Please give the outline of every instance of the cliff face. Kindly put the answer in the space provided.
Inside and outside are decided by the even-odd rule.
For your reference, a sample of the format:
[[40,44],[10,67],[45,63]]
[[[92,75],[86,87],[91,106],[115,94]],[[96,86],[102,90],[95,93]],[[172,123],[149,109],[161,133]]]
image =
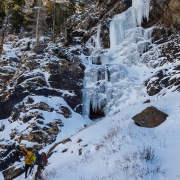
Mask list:
[[[147,28],[153,27],[152,38],[154,44],[156,48],[156,53],[153,52],[152,47],[147,48],[145,53],[148,54],[142,56],[143,62],[146,62],[147,66],[152,67],[158,67],[162,66],[167,63],[172,63],[172,67],[177,70],[179,66],[173,66],[174,63],[179,61],[180,57],[179,50],[180,18],[180,0],[155,0],[157,1],[150,0],[150,11],[148,20],[144,19],[142,23],[142,27]],[[109,31],[111,18],[116,14],[122,13],[132,5],[132,1],[130,0],[121,1],[117,0],[111,1],[103,1],[99,0],[97,4],[91,11],[87,12],[86,17],[83,22],[84,23],[79,24],[74,20],[71,27],[76,33],[76,29],[82,28],[82,29],[86,30],[82,36],[81,34],[82,42],[86,43],[93,35],[98,33],[98,26],[101,42],[101,48],[105,49],[110,47],[110,41],[109,37],[110,29]],[[167,73],[157,72],[157,75],[153,75],[152,78],[157,76],[158,80],[154,81],[151,78],[144,83],[147,87],[147,91],[149,95],[154,95],[160,92],[163,86],[169,88],[175,86],[178,91],[179,87],[179,79],[175,78],[173,74],[167,76]],[[91,55],[91,50],[87,51],[87,48],[83,48]],[[71,32],[71,40],[73,39],[73,35]],[[169,81],[171,75],[173,80]],[[146,83],[149,81],[150,83]],[[155,60],[158,59],[158,61]],[[178,71],[175,72],[178,73]],[[161,76],[158,75],[161,74]]]
[[170,28],[174,29],[179,30],[180,16],[179,18],[180,9],[179,11],[180,3],[178,0],[163,0],[161,1],[152,1],[151,3],[153,8],[151,12],[151,15],[152,21],[155,21],[162,25],[164,25]]
[[[68,37],[67,41],[69,45],[73,40],[73,37],[78,35],[79,36],[83,38],[81,40],[84,45],[87,41],[88,41],[90,37],[97,33],[98,25],[101,24],[101,29],[102,47],[107,48],[111,47],[110,46],[109,33],[109,27],[111,18],[115,15],[121,13],[130,7],[132,3],[132,0],[126,0],[124,1],[120,0],[116,0],[110,1],[107,0],[103,1],[98,1],[96,5],[97,6],[93,6],[89,9],[86,9],[83,15],[76,15],[72,17],[69,21],[67,29],[67,37]],[[83,29],[83,33],[81,32],[80,34],[79,29]],[[74,31],[74,33],[71,32]]]
[[[151,96],[156,94],[165,95],[166,91],[165,90],[161,91],[164,87],[168,89],[179,90],[179,79],[175,76],[180,72],[176,70],[180,67],[175,64],[179,61],[180,57],[179,52],[179,35],[180,31],[179,26],[180,18],[179,14],[180,10],[180,2],[177,0],[159,0],[155,1],[150,1],[150,7],[149,18],[147,19],[143,18],[142,27],[147,28],[151,28],[153,29],[151,37],[152,37],[153,46],[147,46],[143,53],[141,55],[141,62],[145,63],[147,66],[155,68],[160,67],[166,64],[170,63],[174,72],[171,72],[162,68],[162,70],[152,75],[153,76],[144,82],[144,83],[147,88],[147,93]],[[96,6],[86,13],[86,15],[82,22],[83,23],[76,23],[76,16],[72,21],[71,25],[71,29],[75,32],[80,28],[84,30],[80,37],[84,43],[83,48],[85,54],[90,57],[95,55],[93,62],[96,65],[101,65],[101,57],[106,51],[110,46],[110,23],[114,15],[122,13],[132,5],[132,1],[129,0],[125,1],[118,1],[99,1]],[[101,46],[98,50],[99,52],[95,52],[96,50],[86,48],[86,43],[92,41],[92,43],[98,36],[101,42]],[[103,107],[94,112],[90,109],[90,117],[99,117],[103,115]],[[73,33],[68,35],[70,36],[69,42],[73,41]],[[102,72],[100,67],[97,71]],[[76,35],[78,33],[74,33]]]
[[[83,14],[82,16],[78,15],[75,15],[71,20],[68,25],[71,27],[71,35],[76,35],[72,33],[72,31],[74,31],[81,29],[87,31],[83,34],[80,35],[83,36],[83,42],[86,43],[91,36],[96,33],[97,33],[97,28],[100,23],[101,25],[101,33],[102,43],[103,47],[108,48],[109,46],[109,39],[107,35],[105,35],[109,33],[109,23],[111,19],[114,15],[122,13],[132,5],[132,0],[115,0],[111,1],[98,1],[98,3],[94,6]],[[147,28],[148,27],[155,26],[164,27],[168,32],[167,36],[170,36],[172,32],[179,31],[180,19],[180,12],[179,8],[180,6],[180,2],[177,0],[159,0],[155,1],[150,1],[151,9],[149,17],[148,22],[145,20],[142,24],[142,26]],[[164,36],[163,32],[162,32],[158,35],[160,35]]]
[[[47,145],[53,143],[56,139],[57,135],[61,132],[65,123],[65,118],[68,121],[79,121],[71,115],[75,112],[81,114],[82,110],[81,96],[82,82],[84,71],[84,66],[74,52],[70,52],[68,49],[57,46],[49,46],[49,47],[42,45],[33,49],[30,48],[34,42],[27,38],[21,40],[14,36],[10,36],[5,40],[10,44],[8,52],[1,56],[0,65],[1,92],[0,101],[0,116],[1,122],[0,137],[1,141],[0,146],[0,169],[1,171],[9,167],[9,165],[19,160],[19,154],[15,149],[15,143],[27,145],[27,142],[31,142],[34,149],[41,149]],[[4,137],[7,132],[8,136]]]

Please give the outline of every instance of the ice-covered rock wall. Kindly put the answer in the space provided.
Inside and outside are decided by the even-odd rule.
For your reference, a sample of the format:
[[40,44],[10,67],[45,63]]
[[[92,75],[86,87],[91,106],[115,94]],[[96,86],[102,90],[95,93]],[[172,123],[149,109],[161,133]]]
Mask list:
[[85,72],[84,80],[83,99],[83,115],[87,115],[89,116],[92,112],[101,111],[101,114],[107,115],[111,110],[120,105],[120,103],[125,103],[132,96],[134,89],[138,89],[142,87],[142,82],[137,71],[132,67],[139,66],[140,58],[142,54],[148,47],[151,43],[151,38],[152,28],[144,29],[140,26],[144,18],[148,20],[149,12],[149,8],[150,0],[132,0],[132,6],[126,11],[120,14],[114,16],[110,23],[110,48],[103,53],[100,44],[101,40],[100,35],[100,30],[101,26],[98,27],[97,34],[92,37],[87,44],[89,46],[93,45],[94,49],[91,55],[90,61]]
[[[135,41],[137,37],[136,33],[139,33],[141,36],[143,32],[143,29],[137,29],[137,27],[140,27],[143,19],[144,18],[148,19],[149,13],[149,0],[133,0],[132,3],[132,7],[128,9],[128,10],[121,14],[114,16],[110,24],[110,42],[111,48],[115,48],[117,44],[118,45],[123,42],[125,38],[127,38],[130,34],[131,38],[127,40],[133,40],[133,42]],[[130,31],[130,32],[128,31],[129,29]]]

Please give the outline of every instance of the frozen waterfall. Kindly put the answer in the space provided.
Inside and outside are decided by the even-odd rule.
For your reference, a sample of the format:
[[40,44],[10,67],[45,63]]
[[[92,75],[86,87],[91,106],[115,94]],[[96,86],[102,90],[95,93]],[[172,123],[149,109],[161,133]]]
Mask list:
[[[130,29],[136,28],[137,26],[141,26],[141,25],[143,18],[144,18],[148,19],[149,15],[149,0],[132,0],[132,7],[130,8],[126,11],[121,14],[115,16],[112,20],[110,24],[110,42],[111,48],[114,48],[121,43],[122,43],[125,37],[126,31]],[[136,37],[135,34],[134,37]]]
[[105,54],[100,54],[101,43],[100,35],[100,31],[101,25],[98,26],[97,33],[92,37],[93,41],[91,44],[94,48],[91,59],[92,63],[89,64],[85,72],[84,79],[84,88],[82,92],[83,98],[83,115],[90,115],[90,110],[94,112],[100,109],[103,109],[105,116],[111,111],[112,107],[118,107],[122,103],[126,102],[131,96],[131,92],[135,89],[139,90],[143,83],[139,80],[138,73],[133,66],[137,66],[141,55],[148,47],[152,43],[151,40],[152,29],[144,29],[140,26],[144,18],[148,20],[149,12],[149,0],[132,0],[132,6],[126,11],[120,14],[114,16],[110,23],[110,48]]

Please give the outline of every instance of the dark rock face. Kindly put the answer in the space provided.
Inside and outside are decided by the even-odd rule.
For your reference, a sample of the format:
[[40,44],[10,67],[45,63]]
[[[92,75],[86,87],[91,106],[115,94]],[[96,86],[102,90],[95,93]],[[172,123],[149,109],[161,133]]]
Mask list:
[[20,153],[15,150],[15,144],[3,145],[2,143],[0,146],[1,151],[0,152],[0,169],[1,171],[7,168],[8,166],[13,164],[13,162],[18,161],[20,161]]
[[151,103],[150,102],[149,98],[148,100],[144,101],[143,104],[147,103]]
[[4,180],[11,180],[19,176],[24,173],[24,169],[22,168],[18,168],[12,167],[2,172],[3,176],[4,176]]
[[[13,80],[12,79],[16,72],[18,68],[20,60],[19,58],[11,57],[2,57],[0,63],[0,83],[1,81],[0,86],[0,100],[1,102],[4,101],[5,98],[10,95],[7,84],[12,88],[13,84]],[[12,67],[7,69],[7,68],[5,67],[9,66]]]
[[61,112],[65,118],[70,118],[72,114],[70,110],[66,107],[65,106],[61,106],[60,108]]
[[[83,24],[76,15],[68,24],[67,22],[68,27],[67,28],[67,36],[66,45],[70,44],[68,43],[73,43],[75,35],[76,36],[81,37],[81,43],[85,44],[90,38],[93,35],[97,33],[97,28],[100,24],[101,21],[100,34],[100,36],[102,40],[102,47],[106,48],[110,48],[109,33],[110,20],[115,14],[119,14],[121,13],[130,7],[132,3],[132,0],[118,1],[120,0],[107,1],[109,0],[102,1],[100,0],[94,8],[89,10],[89,12],[85,14],[84,15]],[[79,31],[79,29],[83,29],[85,31]]]
[[[38,145],[34,145],[33,149],[41,150],[45,146],[54,142],[57,136],[61,131],[60,127],[64,126],[62,119],[53,119],[49,116],[48,124],[42,112],[62,114],[67,119],[72,116],[71,108],[78,113],[82,113],[81,98],[82,81],[84,74],[84,66],[76,56],[74,53],[65,48],[56,47],[52,47],[44,49],[46,47],[37,47],[33,50],[38,52],[36,53],[26,52],[23,49],[22,55],[18,58],[2,56],[0,63],[0,85],[2,90],[0,96],[0,118],[2,122],[5,118],[10,124],[10,125],[17,122],[17,126],[24,125],[24,129],[20,131],[15,126],[11,131],[7,139],[1,139],[0,162],[0,171],[4,170],[11,166],[15,161],[19,161],[19,153],[15,151],[15,146],[14,142],[19,143],[26,141],[38,143]],[[52,107],[42,100],[35,102],[38,100],[34,96],[44,97],[50,99],[54,97],[62,98],[66,101],[70,108],[60,104],[56,105],[56,107]],[[3,123],[0,128],[0,134],[6,128]],[[6,68],[7,65],[13,68]],[[20,43],[17,47],[22,45]],[[45,54],[38,54],[43,52]],[[68,92],[63,94],[64,91]]]
[[139,125],[139,126],[146,127],[150,128],[159,126],[159,125],[165,121],[168,116],[167,114],[163,112],[152,106],[150,107],[149,107],[144,110],[140,113],[136,115],[133,117],[132,118],[135,122],[135,123]]
[[154,1],[152,0],[151,2],[150,0],[152,9],[151,9],[149,18],[148,22],[144,22],[143,25],[145,27],[150,27],[153,25],[163,25],[168,29],[174,29],[179,30],[180,26],[180,19],[179,15],[180,13],[180,9],[179,11],[180,4],[179,0],[158,0]]
[[180,72],[180,65],[176,65],[178,66],[175,66],[171,69],[167,69],[161,70],[156,73],[157,74],[153,76],[145,82],[146,88],[147,86],[147,91],[150,96],[152,96],[158,93],[160,93],[163,88],[172,89],[172,91],[176,91],[176,90],[180,91],[180,77],[179,79],[178,75]]
[[[73,109],[81,102],[79,101],[82,87],[82,80],[84,75],[81,62],[76,58],[74,58],[73,54],[69,52],[64,48],[62,49],[53,49],[58,54],[54,54],[61,58],[62,58],[61,63],[55,62],[46,63],[44,67],[40,67],[40,60],[34,55],[37,59],[31,60],[29,57],[22,60],[25,65],[20,66],[17,74],[16,75],[16,79],[11,80],[13,74],[7,79],[7,74],[6,78],[0,78],[5,80],[4,84],[2,88],[4,90],[0,98],[1,102],[0,107],[1,111],[0,112],[0,117],[1,119],[9,117],[15,104],[20,102],[27,96],[31,94],[35,94],[47,96],[55,96],[53,95],[61,96],[62,93],[59,93],[58,89],[68,90],[76,95],[71,97],[67,96],[65,97],[67,101],[71,101],[69,104]],[[29,72],[39,68],[44,69],[43,71],[48,72],[50,75],[48,81],[47,81],[42,73],[38,72],[33,73],[29,73]],[[5,90],[7,84],[11,84],[13,91],[12,93],[10,90]],[[48,87],[47,83],[52,87],[48,88]],[[19,60],[14,59],[16,63]],[[6,74],[10,73],[6,70]],[[52,90],[52,88],[56,89],[58,90]],[[79,109],[79,114],[81,111]],[[7,61],[7,63],[11,60]],[[17,65],[17,67],[21,64]],[[69,62],[74,61],[76,62]],[[3,61],[0,62],[3,63]],[[15,74],[14,70],[13,72]]]
[[[54,111],[54,109],[50,107],[49,106],[49,105],[43,102],[39,102],[41,103],[37,103],[31,106],[25,108],[29,109],[27,110],[34,109],[40,109],[41,110],[50,112]],[[26,112],[25,109],[24,112]]]
[[159,82],[164,76],[162,75],[164,75],[163,71],[158,71],[160,72],[157,72],[155,76],[152,77],[154,77],[154,81],[146,81],[145,84],[147,87],[147,91],[150,96],[152,96],[160,92],[162,88],[163,87],[159,86]]
[[[156,27],[153,31],[152,35],[154,39],[154,44],[156,45],[157,53],[153,53],[153,51],[154,50],[150,49],[149,50],[148,56],[144,55],[143,57],[142,55],[142,62],[147,64],[147,66],[155,68],[158,67],[162,66],[167,63],[173,63],[180,60],[179,47],[180,49],[180,38],[179,33],[172,34],[173,31],[169,31],[164,28],[160,28]],[[155,61],[156,60],[158,61]]]
[[57,56],[58,57],[62,59],[63,58],[71,62],[72,61],[74,60],[74,56],[70,51],[69,53],[68,49],[62,47],[58,47],[60,48],[53,49],[53,51]]
[[40,44],[40,45],[34,47],[34,52],[38,54],[42,54],[43,53],[45,48],[47,48],[47,45]]
[[103,106],[102,108],[97,110],[98,111],[93,111],[92,104],[90,107],[90,113],[89,118],[93,119],[91,120],[96,119],[102,117],[104,117],[105,116],[103,108],[104,108]]
[[[110,47],[109,30],[110,24],[110,20],[115,14],[119,14],[123,12],[131,6],[131,2],[130,4],[129,1],[119,1],[116,0],[112,1],[103,1],[103,3],[97,7],[99,8],[97,9],[102,9],[102,11],[98,11],[99,13],[99,19],[96,20],[99,21],[95,24],[94,25],[98,26],[101,19],[100,36],[102,40],[101,43],[101,45],[103,48],[108,48]],[[91,26],[92,30],[90,29],[87,34],[83,37],[82,41],[85,43],[86,43],[89,38],[94,34],[97,33],[97,29],[96,31],[93,31],[93,29]]]

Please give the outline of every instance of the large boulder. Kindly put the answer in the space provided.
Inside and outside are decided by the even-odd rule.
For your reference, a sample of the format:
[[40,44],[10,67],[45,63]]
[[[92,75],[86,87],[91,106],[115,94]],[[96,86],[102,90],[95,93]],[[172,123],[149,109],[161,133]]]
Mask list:
[[167,114],[163,112],[152,106],[150,107],[148,107],[140,113],[136,115],[133,117],[132,118],[135,122],[138,125],[143,127],[147,127],[150,128],[159,126],[159,125],[165,121],[168,116]]
[[8,169],[7,169],[4,171],[2,173],[4,177],[4,180],[11,180],[19,176],[23,173],[24,173],[24,168],[18,168],[12,167]]

